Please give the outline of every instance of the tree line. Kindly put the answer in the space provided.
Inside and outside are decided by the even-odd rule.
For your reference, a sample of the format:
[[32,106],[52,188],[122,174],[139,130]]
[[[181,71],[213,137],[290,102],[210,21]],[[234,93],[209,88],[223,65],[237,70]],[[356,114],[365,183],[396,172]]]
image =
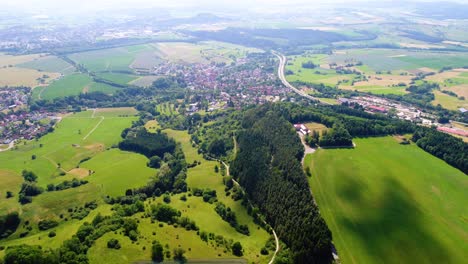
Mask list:
[[265,216],[267,221],[276,231],[278,235],[290,249],[291,254],[290,259],[295,263],[330,263],[332,259],[331,248],[332,235],[313,200],[305,174],[300,163],[304,150],[300,141],[290,123],[278,114],[270,104],[246,112],[242,121],[243,130],[239,132],[238,139],[239,150],[236,157],[231,166],[231,173],[245,189],[249,199]]

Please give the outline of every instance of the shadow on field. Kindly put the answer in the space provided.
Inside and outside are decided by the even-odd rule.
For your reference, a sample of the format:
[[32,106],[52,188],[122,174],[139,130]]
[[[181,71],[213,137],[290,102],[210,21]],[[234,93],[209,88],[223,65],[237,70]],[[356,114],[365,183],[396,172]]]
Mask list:
[[355,237],[359,238],[365,247],[368,255],[373,258],[375,263],[451,263],[449,254],[447,249],[429,233],[425,226],[426,222],[423,221],[423,214],[411,196],[403,187],[400,183],[393,179],[385,177],[383,185],[385,187],[379,195],[371,199],[363,197],[368,187],[363,183],[351,178],[346,178],[343,186],[339,192],[342,200],[350,204],[350,208],[361,209],[359,218],[350,219],[345,217],[338,219],[344,227],[355,233]]

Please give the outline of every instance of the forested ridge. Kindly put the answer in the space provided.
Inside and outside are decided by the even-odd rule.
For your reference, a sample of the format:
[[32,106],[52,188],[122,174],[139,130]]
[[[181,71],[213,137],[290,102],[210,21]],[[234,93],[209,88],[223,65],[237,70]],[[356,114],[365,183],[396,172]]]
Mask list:
[[303,155],[304,149],[291,124],[277,113],[273,112],[270,105],[266,105],[259,108],[247,111],[242,121],[243,130],[239,132],[238,139],[239,149],[236,157],[231,166],[231,173],[245,189],[250,199],[260,210],[265,216],[267,221],[276,231],[281,240],[291,249],[291,258],[294,263],[330,263],[332,258],[331,249],[332,235],[313,200],[306,177],[303,171],[300,161]]

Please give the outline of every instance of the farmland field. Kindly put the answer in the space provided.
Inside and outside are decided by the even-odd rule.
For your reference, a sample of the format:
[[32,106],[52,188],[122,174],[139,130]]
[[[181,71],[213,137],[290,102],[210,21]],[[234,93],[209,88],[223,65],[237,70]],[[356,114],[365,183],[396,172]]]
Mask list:
[[33,98],[40,99],[50,99],[72,95],[77,95],[81,93],[85,90],[87,86],[91,84],[92,80],[88,75],[82,74],[72,74],[55,81],[48,86],[44,87],[39,87],[33,90]]
[[20,55],[21,56],[8,55],[0,53],[0,76],[3,76],[0,79],[0,86],[28,86],[34,88],[42,83],[37,79],[44,77],[45,74],[49,77],[44,79],[44,83],[49,83],[54,79],[60,76],[60,73],[55,71],[51,69],[44,69],[44,71],[39,71],[33,68],[25,68],[21,67],[26,63],[29,63],[35,60],[40,60],[46,56],[42,54]]
[[327,223],[332,231],[335,244],[342,263],[376,263],[380,262],[393,263],[461,263],[467,259],[468,245],[467,237],[468,225],[466,221],[468,210],[465,204],[468,198],[466,191],[468,180],[465,174],[413,145],[400,145],[394,137],[383,138],[355,139],[357,147],[353,149],[319,149],[316,153],[306,156],[305,166],[310,166],[312,175],[309,181],[316,200]]
[[26,68],[35,69],[39,71],[50,72],[57,72],[65,75],[71,73],[75,70],[74,66],[73,66],[61,59],[57,57],[53,56],[44,56],[46,57],[35,58],[34,60],[23,63],[18,65],[18,67]]
[[439,104],[443,107],[450,110],[456,110],[463,107],[464,108],[468,108],[468,102],[465,98],[465,100],[460,100],[460,99],[443,93],[438,91],[434,91],[435,99],[432,103],[433,105],[437,105]]
[[191,63],[199,63],[222,62],[229,63],[235,60],[236,58],[245,56],[248,52],[261,52],[261,50],[226,43],[210,41],[211,42],[201,42],[196,44],[188,43],[158,43],[153,45],[158,51],[158,55],[162,58],[174,62],[181,61]]
[[137,79],[139,77],[137,76],[127,74],[111,73],[98,73],[97,76],[104,79],[112,81],[116,83],[124,85],[129,83]]
[[134,52],[130,51],[126,48],[114,48],[110,49],[105,49],[93,51],[78,53],[73,54],[69,56],[72,60],[84,65],[88,70],[96,72],[103,71],[131,71],[129,65],[134,61],[136,54],[140,51],[139,49]]

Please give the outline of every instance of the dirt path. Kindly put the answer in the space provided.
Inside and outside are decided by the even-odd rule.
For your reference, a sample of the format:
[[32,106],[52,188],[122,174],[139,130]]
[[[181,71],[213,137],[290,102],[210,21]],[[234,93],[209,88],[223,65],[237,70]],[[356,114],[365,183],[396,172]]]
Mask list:
[[[86,140],[88,137],[89,136],[96,130],[103,121],[105,118],[102,116],[100,116],[101,119],[96,125],[83,139],[84,140]],[[93,111],[93,115],[94,117],[94,113]]]
[[[267,222],[263,220],[263,223],[270,228],[275,239],[275,242],[276,246],[275,251],[271,259],[268,263],[269,264],[273,264],[277,254],[278,253],[280,248],[279,243],[279,239],[275,231]],[[227,176],[230,176],[229,164],[228,166],[224,161],[217,159],[213,157],[207,156],[207,158],[213,160],[217,161],[221,163],[225,166]],[[232,179],[233,183],[243,191],[241,192],[244,192],[243,189],[239,183],[234,179]],[[237,146],[237,144],[234,137],[233,138],[235,146]],[[235,150],[236,152],[238,151],[236,150]]]
[[6,149],[0,149],[0,152],[7,151],[13,148],[14,146],[15,141],[13,141],[15,140],[11,141]]
[[301,164],[304,165],[304,161],[307,154],[311,154],[315,152],[317,150],[313,148],[312,148],[306,144],[304,136],[301,132],[297,132],[297,133],[300,138],[301,142],[303,145],[305,150],[304,155],[302,159]]

